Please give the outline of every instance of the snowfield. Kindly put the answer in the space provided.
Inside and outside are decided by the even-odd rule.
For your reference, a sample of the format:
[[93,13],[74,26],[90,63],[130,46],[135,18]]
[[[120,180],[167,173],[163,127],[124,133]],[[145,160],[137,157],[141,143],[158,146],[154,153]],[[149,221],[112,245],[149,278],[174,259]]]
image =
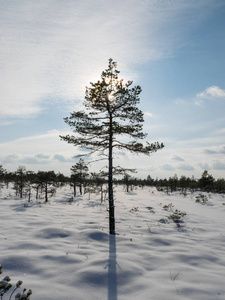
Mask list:
[[[91,299],[98,300],[179,300],[185,299],[192,300],[225,300],[225,199],[223,195],[215,194],[207,194],[208,200],[206,204],[196,203],[196,197],[201,192],[189,193],[185,196],[177,192],[168,195],[153,188],[145,187],[139,187],[127,194],[121,185],[115,188],[116,236],[108,236],[108,221],[107,202],[100,203],[100,195],[88,194],[74,198],[73,202],[68,202],[72,195],[72,189],[68,186],[57,190],[56,195],[50,198],[46,205],[43,200],[32,199],[29,205],[26,199],[15,198],[13,190],[5,188],[1,190],[0,199],[0,263],[4,269],[0,279],[9,274],[14,284],[19,280],[24,281],[22,286],[33,290],[31,300],[87,300]],[[174,215],[176,208],[181,217],[179,223],[175,223],[169,216]]]

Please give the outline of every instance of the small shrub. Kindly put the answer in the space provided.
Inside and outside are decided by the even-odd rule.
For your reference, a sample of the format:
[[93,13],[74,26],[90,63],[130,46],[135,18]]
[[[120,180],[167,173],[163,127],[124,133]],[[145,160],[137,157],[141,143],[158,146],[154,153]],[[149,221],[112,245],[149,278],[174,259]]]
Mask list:
[[138,207],[134,207],[129,211],[133,213],[134,212],[138,212],[139,211]]
[[208,197],[206,195],[200,194],[197,196],[196,197],[195,203],[196,201],[196,203],[200,203],[204,204],[208,202]]
[[68,203],[72,203],[74,199],[75,198],[71,197],[67,200]]
[[174,206],[173,205],[171,202],[170,204],[166,205],[163,206],[163,209],[167,211],[172,211]]
[[174,213],[169,216],[168,219],[170,219],[178,226],[176,227],[181,227],[181,224],[179,224],[183,222],[182,219],[182,218],[187,215],[186,214],[185,212],[182,212],[176,209]]
[[[0,299],[3,300],[3,296],[12,288],[12,284],[10,283],[11,279],[9,276],[5,276],[0,282]],[[29,290],[23,289],[23,291],[22,293],[18,292],[15,297],[16,300],[29,300],[31,296],[32,292],[33,291]],[[17,289],[18,290],[20,288],[23,282],[20,279],[16,284],[15,288],[14,288],[9,297],[8,300],[11,300],[13,295]],[[0,264],[0,275],[2,272],[2,267]]]

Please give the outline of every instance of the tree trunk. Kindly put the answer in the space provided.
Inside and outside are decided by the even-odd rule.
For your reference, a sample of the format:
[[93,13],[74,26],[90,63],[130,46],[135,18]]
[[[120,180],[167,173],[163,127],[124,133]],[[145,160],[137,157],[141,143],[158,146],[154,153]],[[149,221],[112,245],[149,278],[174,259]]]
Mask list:
[[110,117],[109,144],[109,153],[108,157],[109,163],[108,185],[109,203],[109,228],[110,234],[115,235],[115,223],[114,208],[113,189],[113,166],[112,147],[113,136],[112,127],[112,115],[110,112]]
[[36,189],[36,199],[38,199],[39,191],[40,186],[38,184],[35,189]]
[[20,198],[23,198],[23,187],[21,183],[19,190],[20,188]]
[[101,199],[101,204],[103,201],[103,185],[101,183],[100,189]]
[[47,188],[48,190],[48,185],[46,181],[45,186],[45,201],[47,204],[48,200],[48,191]]
[[74,182],[73,184],[74,196],[75,198],[76,196],[76,183]]
[[80,183],[79,187],[80,191],[80,195],[82,195],[82,183]]
[[29,188],[28,195],[28,202],[30,202],[31,196],[31,188]]

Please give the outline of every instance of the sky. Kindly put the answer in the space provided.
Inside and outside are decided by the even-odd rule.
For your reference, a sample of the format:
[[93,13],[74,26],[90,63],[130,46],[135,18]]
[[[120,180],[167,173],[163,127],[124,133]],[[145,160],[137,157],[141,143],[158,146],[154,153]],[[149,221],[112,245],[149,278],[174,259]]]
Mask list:
[[[75,0],[32,0],[10,1],[0,0],[0,164],[9,171],[15,171],[21,164],[31,171],[46,170],[53,170],[70,176],[70,168],[80,159],[74,158],[80,151],[72,145],[60,140],[59,135],[72,134],[71,128],[62,120],[72,112],[82,109],[86,87],[100,79],[101,73],[108,65],[108,59],[113,58],[120,73],[120,78],[133,81],[133,85],[140,85],[142,89],[139,107],[144,113],[145,119],[143,131],[148,134],[147,141],[152,142],[156,141],[165,143],[165,148],[150,156],[135,156],[128,153],[114,153],[114,164],[135,169],[139,172],[135,176],[145,178],[149,175],[153,178],[168,178],[176,174],[199,178],[205,169],[216,178],[225,177],[225,35],[225,0],[124,0],[107,1]],[[108,162],[90,163],[90,171],[97,171]]]

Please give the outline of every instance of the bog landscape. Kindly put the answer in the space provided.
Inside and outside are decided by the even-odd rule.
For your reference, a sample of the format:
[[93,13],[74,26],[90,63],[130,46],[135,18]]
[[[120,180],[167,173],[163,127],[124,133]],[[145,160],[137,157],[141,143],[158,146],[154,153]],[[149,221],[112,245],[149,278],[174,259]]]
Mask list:
[[225,0],[213,0],[145,0],[135,1],[51,0],[0,1],[0,233],[0,300],[225,300],[225,120],[224,116],[225,106]]
[[[14,293],[22,292],[24,288],[32,290],[31,300],[50,299],[61,300],[106,299],[110,300],[141,299],[163,300],[170,299],[222,300],[225,296],[224,280],[225,260],[224,256],[225,236],[225,198],[223,193],[202,191],[198,188],[183,188],[166,185],[165,181],[154,182],[155,187],[145,180],[143,185],[125,182],[119,182],[114,185],[115,215],[116,235],[109,235],[109,219],[107,195],[107,185],[103,183],[101,188],[95,189],[82,186],[82,195],[77,189],[75,197],[72,183],[57,183],[53,190],[49,190],[48,201],[45,201],[45,189],[40,189],[38,197],[35,185],[20,198],[15,182],[1,183],[0,208],[1,231],[0,236],[0,262],[2,266],[1,280],[6,276],[11,277],[12,288],[0,299],[8,299],[18,280],[22,280],[24,284]],[[206,178],[211,177],[205,172]]]

